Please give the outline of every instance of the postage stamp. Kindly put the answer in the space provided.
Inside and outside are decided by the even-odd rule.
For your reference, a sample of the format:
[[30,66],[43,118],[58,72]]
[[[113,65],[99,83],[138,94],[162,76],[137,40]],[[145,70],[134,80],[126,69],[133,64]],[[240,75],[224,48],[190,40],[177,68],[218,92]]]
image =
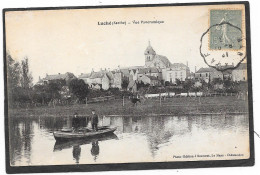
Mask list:
[[246,58],[246,42],[244,16],[244,10],[240,9],[232,9],[228,8],[226,9],[209,9],[208,14],[208,22],[209,28],[202,34],[201,41],[200,51],[202,58],[203,56],[204,61],[207,65],[220,71],[224,71],[228,69],[233,69],[238,67]]
[[241,43],[242,33],[241,29],[242,27],[242,10],[238,10],[218,9],[211,9],[210,12],[209,21],[210,19],[210,26],[215,26],[210,29],[209,45],[209,49],[214,50],[220,50],[227,49],[238,50],[242,48],[242,41]]

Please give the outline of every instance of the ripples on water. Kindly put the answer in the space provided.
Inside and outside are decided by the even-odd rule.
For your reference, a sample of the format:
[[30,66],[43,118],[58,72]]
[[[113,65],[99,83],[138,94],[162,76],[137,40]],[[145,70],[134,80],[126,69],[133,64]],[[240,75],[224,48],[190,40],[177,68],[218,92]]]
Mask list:
[[198,153],[202,154],[235,153],[245,152],[249,148],[248,115],[224,116],[219,115],[215,116],[188,116],[170,117],[166,116],[144,117],[101,117],[99,125],[107,125],[118,126],[114,134],[104,137],[78,141],[60,143],[55,141],[52,132],[63,127],[70,127],[70,118],[54,117],[10,117],[10,164],[15,166],[40,165],[74,164],[113,163],[138,162],[180,161],[182,159],[173,159],[173,155],[181,155]]

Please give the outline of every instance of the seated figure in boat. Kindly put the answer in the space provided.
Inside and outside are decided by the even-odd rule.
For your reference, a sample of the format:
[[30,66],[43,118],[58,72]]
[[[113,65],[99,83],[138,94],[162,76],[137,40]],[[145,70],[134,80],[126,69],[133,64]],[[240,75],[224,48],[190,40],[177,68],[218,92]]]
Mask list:
[[79,130],[80,126],[80,119],[78,115],[79,114],[75,112],[72,119],[72,123],[73,131],[76,132]]
[[99,130],[98,129],[97,125],[98,127],[98,116],[93,108],[92,112],[91,119],[92,130],[95,131]]

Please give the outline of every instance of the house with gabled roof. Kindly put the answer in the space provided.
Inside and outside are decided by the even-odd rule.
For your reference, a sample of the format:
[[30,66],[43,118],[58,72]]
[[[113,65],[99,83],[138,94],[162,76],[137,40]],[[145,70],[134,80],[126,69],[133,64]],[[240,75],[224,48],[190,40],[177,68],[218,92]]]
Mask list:
[[48,75],[47,73],[44,79],[43,77],[42,80],[39,76],[39,81],[35,84],[40,85],[47,84],[51,81],[60,80],[65,80],[67,84],[69,81],[70,80],[76,78],[76,77],[73,73],[67,72],[63,74],[60,73],[56,74]]
[[190,76],[190,70],[188,66],[182,63],[173,63],[175,64],[171,64],[170,67],[162,69],[162,78],[165,82],[167,81],[173,83],[174,83],[178,80],[177,79],[181,81],[186,81],[184,80]]
[[214,68],[208,67],[206,68],[201,68],[196,72],[195,73],[195,79],[203,80],[207,83],[211,81],[216,78],[222,79],[223,81],[223,73],[220,71],[218,71]]
[[87,85],[91,76],[91,73],[81,73],[78,77],[78,78],[83,80]]
[[137,78],[138,82],[140,80],[138,79],[144,75],[155,77],[157,78],[155,79],[162,80],[162,70],[159,68],[154,67],[150,67],[148,68],[143,68],[138,70],[137,74]]
[[139,83],[143,82],[145,84],[149,84],[150,86],[154,86],[161,85],[161,82],[159,78],[154,76],[148,75],[143,75],[145,74],[141,75],[138,77],[138,82],[141,82]]

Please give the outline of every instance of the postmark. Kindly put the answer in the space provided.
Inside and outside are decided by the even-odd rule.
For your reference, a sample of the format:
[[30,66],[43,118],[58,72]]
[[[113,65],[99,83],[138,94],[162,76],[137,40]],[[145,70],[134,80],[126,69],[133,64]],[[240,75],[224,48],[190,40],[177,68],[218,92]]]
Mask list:
[[210,9],[209,12],[209,28],[202,34],[200,42],[201,42],[200,49],[200,53],[203,58],[205,63],[210,67],[217,69],[219,71],[224,71],[228,69],[234,69],[239,66],[239,64],[245,60],[246,56],[246,40],[244,28],[244,24],[242,19],[243,17],[243,10],[238,9],[232,10],[234,9]]

